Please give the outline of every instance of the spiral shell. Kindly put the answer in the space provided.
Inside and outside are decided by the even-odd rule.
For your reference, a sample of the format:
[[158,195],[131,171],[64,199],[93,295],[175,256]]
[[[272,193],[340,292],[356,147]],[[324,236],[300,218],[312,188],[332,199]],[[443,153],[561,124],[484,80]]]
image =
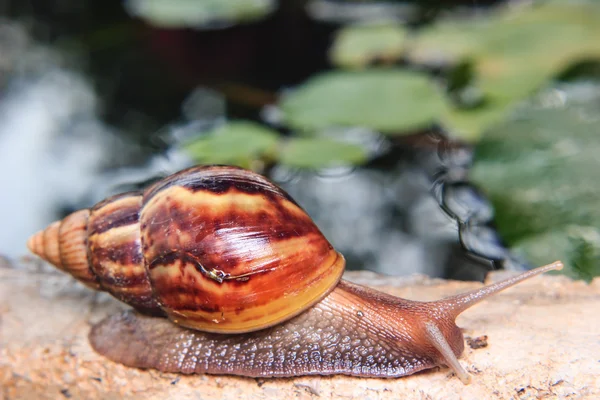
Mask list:
[[32,236],[28,242],[30,250],[92,288],[109,292],[118,299],[145,313],[166,316],[179,325],[208,332],[229,333],[249,332],[271,326],[297,315],[319,301],[333,289],[341,277],[345,264],[343,256],[335,251],[310,218],[287,193],[263,177],[250,171],[228,166],[206,166],[191,168],[165,178],[142,192],[129,192],[108,198],[90,209],[76,212]]

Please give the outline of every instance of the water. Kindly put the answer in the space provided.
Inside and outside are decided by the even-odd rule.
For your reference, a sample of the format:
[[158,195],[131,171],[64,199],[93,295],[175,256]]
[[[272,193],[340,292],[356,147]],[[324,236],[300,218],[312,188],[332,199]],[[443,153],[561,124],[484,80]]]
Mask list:
[[[0,253],[11,256],[25,255],[25,240],[29,235],[57,217],[59,209],[76,203],[87,196],[90,186],[110,158],[108,154],[123,141],[114,134],[112,129],[103,124],[97,117],[97,98],[87,81],[78,72],[60,67],[55,61],[55,54],[47,49],[35,47],[19,27],[5,22],[0,27],[6,45],[7,34],[16,38],[11,44],[20,43],[21,48],[12,48],[13,60],[3,60],[12,67],[4,76],[6,81],[0,103],[0,180],[3,194],[0,215],[3,225],[0,231]],[[28,57],[20,57],[27,52]]]
[[[190,159],[175,148],[178,141],[222,118],[224,114],[245,115],[249,109],[224,102],[214,90],[197,84],[189,85],[185,95],[175,99],[153,83],[159,82],[141,75],[147,87],[138,92],[138,81],[131,83],[126,79],[120,84],[132,92],[127,96],[111,94],[103,80],[90,73],[89,65],[66,58],[72,53],[38,43],[20,24],[5,21],[0,24],[0,51],[6,55],[0,64],[4,93],[0,101],[0,181],[4,193],[0,201],[0,216],[4,224],[0,231],[0,254],[16,257],[26,254],[25,243],[29,235],[76,208],[88,207],[107,196],[135,187],[144,182],[172,173],[191,164]],[[421,150],[395,144],[375,136],[361,134],[356,136],[373,151],[383,153],[382,159],[368,168],[328,171],[318,174],[287,170],[281,166],[269,171],[272,178],[279,183],[306,209],[335,247],[345,255],[350,269],[370,269],[388,274],[403,275],[417,272],[435,276],[455,276],[456,266],[461,266],[479,279],[482,269],[466,259],[459,245],[456,222],[443,212],[431,194],[432,184],[430,174],[438,164],[420,160],[416,155],[422,151],[426,159],[437,151],[435,146]],[[294,78],[287,77],[289,83],[301,75],[296,68]],[[133,115],[139,117],[132,123],[128,118]],[[179,110],[175,115],[169,111],[175,108]],[[142,106],[152,101],[151,108]],[[182,76],[173,73],[174,80]],[[127,78],[132,70],[123,73]],[[178,82],[169,82],[175,88]]]

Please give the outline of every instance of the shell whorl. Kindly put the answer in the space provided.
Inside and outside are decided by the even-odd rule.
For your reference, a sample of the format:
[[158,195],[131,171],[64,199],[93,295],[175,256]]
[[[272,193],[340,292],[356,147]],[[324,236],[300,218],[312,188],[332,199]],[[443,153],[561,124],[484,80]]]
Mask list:
[[87,252],[87,231],[88,219],[91,212],[87,209],[83,209],[71,214],[60,221],[56,221],[51,224],[44,230],[38,232],[31,236],[27,243],[27,245],[31,252],[54,265],[58,268],[70,274],[78,280],[90,288],[98,290],[100,287],[96,276],[90,268],[88,263]]
[[63,220],[52,223],[46,229],[35,234],[28,240],[28,247],[35,254],[68,273],[88,287],[109,292],[118,299],[145,313],[158,315],[164,314],[153,297],[142,254],[139,227],[139,216],[142,200],[141,192],[128,192],[108,198],[89,209],[80,210],[67,216]]
[[260,175],[234,167],[209,166],[191,168],[165,178],[142,192],[130,192],[108,198],[88,210],[81,210],[37,233],[27,242],[31,251],[93,288],[109,292],[115,297],[141,311],[152,314],[164,314],[180,325],[205,331],[231,333],[251,331],[274,325],[295,316],[320,300],[330,292],[340,279],[345,265],[344,257],[336,252],[304,211],[282,190]]

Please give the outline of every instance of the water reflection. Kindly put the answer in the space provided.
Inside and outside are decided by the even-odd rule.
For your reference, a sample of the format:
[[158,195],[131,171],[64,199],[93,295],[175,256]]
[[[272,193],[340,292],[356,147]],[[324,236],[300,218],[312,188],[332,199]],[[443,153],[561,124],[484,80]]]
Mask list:
[[[456,227],[453,234],[445,236],[431,234],[439,231],[439,221],[443,221],[452,232],[453,222],[446,217],[429,193],[429,181],[422,171],[406,163],[392,172],[375,170],[358,169],[336,176],[323,177],[312,173],[296,172],[293,179],[287,179],[280,183],[305,209],[336,248],[346,256],[349,269],[373,269],[383,273],[402,275],[416,272],[440,276],[450,246],[457,241]],[[274,179],[289,174],[284,167],[276,167],[273,173]],[[419,215],[436,216],[437,220],[433,225],[430,220]]]
[[[96,95],[85,78],[73,71],[60,66],[60,56],[31,42],[23,30],[17,25],[2,21],[0,28],[4,38],[0,43],[5,68],[3,95],[0,99],[0,181],[2,189],[0,216],[2,223],[0,230],[0,253],[11,256],[25,254],[25,241],[28,236],[56,218],[60,209],[80,202],[88,198],[90,190],[102,169],[110,165],[118,165],[120,159],[127,156],[131,149],[108,127],[98,120],[97,113],[98,106]],[[118,153],[113,152],[115,148],[120,149]]]
[[[139,187],[141,182],[148,182],[191,165],[191,159],[177,149],[178,144],[224,118],[225,106],[221,97],[206,89],[195,89],[182,105],[182,118],[152,136],[161,142],[161,151],[146,157],[139,145],[129,143],[98,118],[98,96],[84,76],[74,67],[66,67],[59,55],[32,42],[18,26],[11,25],[15,40],[2,40],[0,46],[13,46],[4,53],[14,56],[4,59],[4,95],[0,100],[0,178],[4,192],[0,209],[3,226],[0,230],[0,253],[15,257],[26,253],[25,243],[28,236],[73,208],[88,207],[111,194]],[[434,276],[446,276],[448,263],[463,264],[456,224],[439,206],[440,200],[431,195],[431,173],[442,181],[463,179],[471,156],[469,149],[444,148],[444,140],[434,141],[421,152],[413,148],[398,151],[396,144],[376,133],[362,128],[327,131],[333,137],[343,136],[344,140],[364,146],[373,159],[388,157],[394,161],[379,166],[376,162],[366,168],[337,167],[312,173],[276,166],[269,170],[271,178],[281,184],[307,211],[338,250],[346,256],[350,268],[359,269],[367,268],[394,275],[405,275],[419,272]],[[463,192],[450,208],[461,208],[460,215],[472,212],[464,202],[474,200]],[[434,174],[445,162],[461,168],[443,168],[443,174]],[[413,144],[422,142],[420,135]],[[479,241],[469,241],[480,247]]]

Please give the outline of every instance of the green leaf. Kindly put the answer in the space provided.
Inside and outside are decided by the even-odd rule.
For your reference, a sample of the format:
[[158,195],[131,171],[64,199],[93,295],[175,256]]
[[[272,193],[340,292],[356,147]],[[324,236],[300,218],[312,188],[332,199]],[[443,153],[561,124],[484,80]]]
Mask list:
[[489,20],[482,18],[478,18],[472,20],[464,21],[456,19],[442,19],[438,22],[427,26],[420,30],[416,34],[410,41],[410,49],[407,56],[413,63],[437,66],[442,65],[455,64],[464,59],[470,58],[483,44],[482,38],[485,34],[489,24]]
[[600,2],[575,2],[547,1],[519,7],[499,7],[485,17],[469,20],[449,19],[422,29],[410,44],[408,58],[414,62],[437,65],[442,64],[455,64],[468,61],[473,65],[475,79],[473,83],[481,92],[485,100],[483,106],[470,110],[451,109],[445,114],[444,121],[451,132],[456,131],[462,137],[475,139],[484,131],[502,120],[516,104],[544,86],[553,78],[571,66],[586,60],[600,59]]
[[382,61],[388,63],[396,61],[400,58],[404,50],[404,46],[406,41],[406,31],[402,26],[395,24],[388,23],[384,24],[372,24],[350,25],[343,28],[337,32],[334,42],[329,54],[331,62],[336,66],[354,69],[360,69],[375,61]]
[[468,142],[477,142],[485,130],[504,120],[515,106],[509,102],[505,101],[487,101],[484,105],[469,109],[462,109],[454,107],[448,107],[445,111],[442,117],[442,123],[448,132],[450,136],[462,139]]
[[281,149],[279,156],[279,162],[285,165],[300,168],[319,169],[333,166],[346,165],[358,165],[364,163],[367,159],[367,153],[363,147],[354,144],[342,142],[328,138],[316,137],[310,138],[290,138]]
[[[506,68],[516,67],[521,70],[529,70],[535,68],[542,68],[542,72],[555,68],[557,64],[571,63],[574,59],[588,56],[599,57],[600,46],[597,39],[600,30],[600,5],[596,2],[541,2],[530,6],[516,7],[503,6],[498,8],[486,16],[467,20],[448,18],[420,30],[411,42],[408,57],[415,62],[428,64],[455,63],[466,58],[489,62],[488,66],[482,69],[491,74],[500,73]],[[535,62],[533,67],[529,61]]]
[[182,146],[184,151],[192,157],[196,162],[210,164],[231,164],[248,167],[252,161],[268,157],[273,157],[279,141],[279,133],[255,123],[246,121],[233,121],[225,123]]
[[130,14],[143,18],[153,25],[163,27],[194,27],[199,28],[214,25],[256,20],[265,16],[274,10],[276,6],[276,0],[126,0],[126,8]]
[[515,120],[499,125],[487,133],[475,149],[475,159],[470,178],[486,192],[495,207],[497,228],[510,247],[525,255],[535,264],[541,264],[562,258],[567,264],[567,273],[584,279],[598,272],[599,265],[590,254],[600,254],[593,249],[600,249],[600,187],[597,183],[599,178],[600,162],[600,84],[568,84],[550,89],[541,94],[534,103],[521,109]]
[[565,267],[561,273],[576,279],[583,279],[589,282],[596,276],[600,276],[600,232],[597,228],[588,226],[567,226],[563,229],[548,232],[530,237],[519,243],[514,249],[516,253],[534,262],[543,264],[545,260],[549,260],[548,252],[550,248],[555,259],[563,260]]
[[416,130],[427,127],[437,121],[445,107],[444,99],[427,75],[421,73],[395,69],[373,69],[357,72],[333,71],[315,76],[287,95],[283,96],[280,105],[284,115],[285,122],[292,127],[301,130],[318,130],[338,126],[361,126],[378,130],[384,133],[394,135],[410,134]]

